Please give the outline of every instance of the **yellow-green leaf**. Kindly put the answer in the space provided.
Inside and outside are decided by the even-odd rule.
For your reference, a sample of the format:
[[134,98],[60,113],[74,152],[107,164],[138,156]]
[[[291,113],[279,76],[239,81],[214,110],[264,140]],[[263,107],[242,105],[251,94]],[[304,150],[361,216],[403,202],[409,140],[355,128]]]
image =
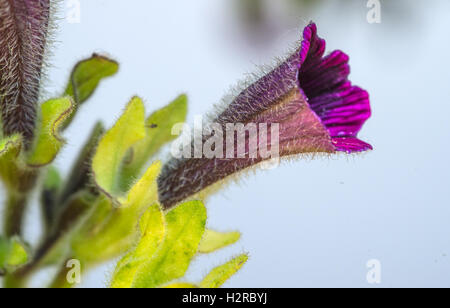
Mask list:
[[10,136],[0,140],[0,157],[7,154],[10,150],[15,148],[19,145],[21,140],[20,135],[14,135]]
[[138,141],[145,137],[145,109],[142,100],[135,96],[127,106],[123,114],[112,128],[104,135],[99,144],[93,160],[92,166],[96,182],[99,187],[108,197],[112,198],[120,194],[119,184],[120,176],[120,171],[125,157],[132,146]]
[[129,207],[139,209],[148,206],[157,201],[158,197],[157,177],[158,177],[161,170],[161,161],[156,161],[150,166],[142,177],[139,181],[135,183],[129,191],[126,198],[121,198],[121,204],[124,204],[125,207]]
[[22,145],[22,138],[18,135],[13,135],[0,140],[0,177],[3,181],[6,187],[10,190],[16,189],[21,184],[19,179],[17,175],[21,173],[21,171],[17,162],[21,151]]
[[25,248],[22,243],[20,243],[17,239],[13,239],[11,244],[11,248],[10,253],[7,260],[7,264],[14,267],[19,266],[24,264],[28,261],[28,257],[27,252]]
[[240,239],[240,232],[218,232],[211,230],[206,230],[199,247],[199,253],[209,253],[225,247],[235,243]]
[[224,264],[213,269],[204,279],[200,284],[200,288],[217,288],[221,286],[232,276],[238,271],[240,270],[243,265],[247,262],[248,258],[248,254],[243,254],[239,256]]
[[144,175],[132,188],[129,192],[127,197],[121,199],[121,204],[118,208],[113,206],[110,199],[106,197],[100,197],[92,213],[81,229],[76,234],[71,245],[77,258],[89,264],[105,261],[121,254],[128,250],[134,244],[139,232],[137,227],[139,218],[147,209],[158,200],[156,180],[159,174],[161,167],[161,162],[154,162],[148,169]]
[[146,121],[146,137],[138,142],[133,147],[133,157],[128,163],[124,165],[123,176],[123,181],[126,188],[128,179],[138,176],[141,170],[152,156],[165,144],[171,141],[177,137],[176,135],[172,135],[172,128],[175,124],[185,122],[187,111],[187,99],[186,95],[181,95],[167,106],[155,112],[148,117]]
[[63,98],[52,99],[42,104],[41,106],[39,122],[35,141],[32,150],[28,156],[27,163],[32,166],[43,166],[52,162],[55,158],[65,141],[59,136],[59,131],[64,120],[68,118],[74,109],[74,103],[70,97],[65,97]]
[[25,264],[28,260],[28,255],[24,245],[16,238],[8,239],[10,240],[0,237],[0,272],[4,272],[8,270]]
[[[110,77],[116,74],[119,68],[119,64],[115,61],[103,56],[94,53],[90,58],[78,62],[72,71],[68,84],[65,91],[65,95],[71,96],[77,104],[76,109],[93,95],[99,84],[103,79]],[[72,122],[77,110],[74,111],[70,117],[70,118],[65,121],[64,126],[65,128]]]
[[115,61],[100,55],[95,54],[90,58],[83,60],[76,64],[71,74],[70,80],[66,89],[65,94],[73,97],[78,105],[86,101],[95,91],[102,79],[115,75],[119,68],[119,64]]
[[173,280],[180,278],[184,275],[193,257],[198,250],[198,246],[205,230],[206,216],[206,207],[199,201],[191,201],[182,204],[167,213],[165,217],[166,223],[166,234],[163,242],[155,254],[145,263],[141,265],[137,271],[133,281],[132,287],[139,288],[150,288],[162,286]]
[[141,237],[140,241],[136,247],[135,250],[129,253],[120,260],[116,267],[112,280],[111,287],[114,288],[127,288],[131,287],[135,275],[140,265],[152,256],[164,239],[165,229],[164,215],[159,205],[156,204],[152,206],[145,212],[140,221],[140,227]]

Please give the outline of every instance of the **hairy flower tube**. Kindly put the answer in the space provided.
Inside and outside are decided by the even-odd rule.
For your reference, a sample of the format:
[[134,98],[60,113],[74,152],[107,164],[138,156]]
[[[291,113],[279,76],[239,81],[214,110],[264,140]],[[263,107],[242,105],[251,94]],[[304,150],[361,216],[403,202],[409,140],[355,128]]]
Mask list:
[[[341,51],[337,50],[324,57],[325,41],[317,35],[317,29],[315,23],[311,23],[303,30],[303,37],[299,48],[281,64],[239,93],[224,110],[217,115],[212,122],[225,130],[227,125],[239,123],[243,125],[256,124],[278,125],[278,136],[273,135],[272,129],[263,139],[259,128],[257,140],[245,139],[245,156],[231,157],[225,154],[214,157],[201,156],[194,157],[172,158],[164,167],[158,181],[160,202],[168,209],[181,201],[213,188],[223,180],[243,170],[270,158],[260,153],[262,146],[266,149],[274,145],[272,139],[277,138],[279,157],[310,153],[362,152],[372,149],[372,146],[357,138],[357,134],[371,113],[368,93],[360,88],[352,85],[348,78],[350,72],[349,57]],[[229,143],[225,140],[222,144],[214,144],[213,151],[230,153],[229,144],[236,146],[238,142]],[[251,142],[255,142],[258,148],[255,154],[251,149]],[[213,135],[211,128],[209,134],[203,135],[203,142]],[[230,151],[235,154],[237,146]],[[195,148],[194,140],[191,147]]]
[[21,134],[24,138],[25,144],[29,145],[33,136],[36,118],[42,68],[50,15],[50,0],[0,0],[0,106],[2,118],[3,130],[5,135]]

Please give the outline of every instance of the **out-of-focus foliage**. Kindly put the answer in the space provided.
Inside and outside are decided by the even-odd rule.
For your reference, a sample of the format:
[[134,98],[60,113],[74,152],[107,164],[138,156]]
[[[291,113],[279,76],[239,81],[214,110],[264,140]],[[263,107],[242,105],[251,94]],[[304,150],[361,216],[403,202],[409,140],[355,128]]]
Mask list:
[[16,238],[6,239],[0,236],[0,274],[4,274],[13,269],[24,264],[28,261],[28,254],[24,245]]

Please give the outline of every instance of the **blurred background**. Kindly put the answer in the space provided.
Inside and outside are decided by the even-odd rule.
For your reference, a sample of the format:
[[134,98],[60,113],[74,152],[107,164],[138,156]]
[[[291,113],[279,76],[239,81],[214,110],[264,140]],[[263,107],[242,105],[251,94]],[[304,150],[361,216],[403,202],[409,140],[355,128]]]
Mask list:
[[[450,287],[450,161],[450,126],[448,118],[450,111],[450,35],[450,1],[413,1],[401,0],[381,1],[381,23],[368,23],[368,5],[379,1],[355,0],[315,1],[285,0],[131,0],[81,0],[62,2],[58,29],[55,35],[55,50],[49,70],[48,96],[60,94],[76,61],[96,52],[107,53],[121,63],[120,74],[104,82],[91,101],[82,107],[82,111],[66,134],[69,143],[56,164],[65,174],[96,120],[101,119],[110,127],[130,97],[137,94],[145,98],[148,111],[161,107],[184,91],[190,98],[189,122],[196,115],[206,113],[238,81],[264,64],[271,64],[276,56],[283,55],[300,39],[302,29],[311,19],[317,23],[319,35],[327,40],[327,50],[341,49],[350,55],[351,81],[370,92],[373,114],[359,136],[373,145],[375,150],[365,154],[286,162],[276,169],[258,173],[230,186],[208,201],[209,226],[220,231],[237,230],[242,231],[242,240],[234,246],[212,255],[198,257],[189,271],[190,280],[198,280],[214,266],[243,251],[249,251],[251,258],[241,272],[226,284],[231,287]],[[115,264],[109,263],[83,276],[83,287],[104,287]],[[377,259],[381,265],[381,284],[373,285],[367,282],[367,261]],[[31,216],[40,214],[36,204],[29,214],[28,240],[39,240],[39,226],[31,224]],[[80,5],[80,22],[66,17],[76,3]],[[50,279],[49,273],[42,273],[37,280]]]

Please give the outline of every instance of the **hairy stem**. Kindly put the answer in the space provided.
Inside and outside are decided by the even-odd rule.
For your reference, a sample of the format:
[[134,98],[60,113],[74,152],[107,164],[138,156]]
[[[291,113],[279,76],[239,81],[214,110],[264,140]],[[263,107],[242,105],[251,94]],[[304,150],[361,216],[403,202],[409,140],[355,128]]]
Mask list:
[[8,198],[5,211],[4,232],[6,236],[10,237],[16,235],[21,235],[22,229],[22,222],[28,199],[28,194],[19,193],[15,192],[10,192]]
[[22,229],[24,213],[27,207],[29,196],[36,183],[39,172],[36,170],[31,169],[27,170],[16,169],[17,184],[16,182],[13,187],[8,188],[7,193],[8,195],[5,209],[4,222],[4,232],[6,236],[10,237],[15,235],[20,236],[22,235]]
[[72,288],[74,284],[70,284],[67,278],[67,276],[71,268],[67,268],[66,265],[67,261],[71,259],[69,258],[63,263],[62,264],[56,275],[53,280],[49,286],[49,288],[61,288],[59,289],[66,288]]

